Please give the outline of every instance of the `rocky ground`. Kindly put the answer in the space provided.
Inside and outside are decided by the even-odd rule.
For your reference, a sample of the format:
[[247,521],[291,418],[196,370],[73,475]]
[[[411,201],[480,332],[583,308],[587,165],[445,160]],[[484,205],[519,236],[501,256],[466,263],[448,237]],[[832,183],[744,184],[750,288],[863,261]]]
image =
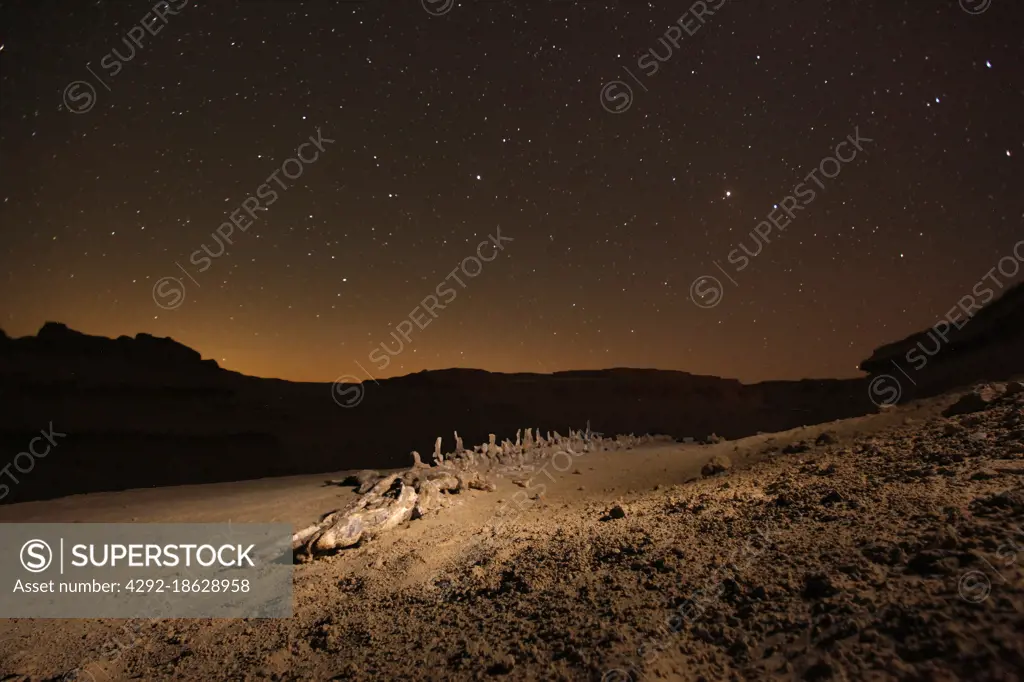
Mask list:
[[[501,481],[496,492],[469,491],[459,505],[407,524],[378,539],[296,567],[295,616],[289,620],[0,621],[0,680],[119,679],[176,680],[636,680],[803,679],[1011,680],[1024,678],[1024,386],[1012,382],[884,411],[878,415],[706,446],[659,446],[578,456],[564,470],[540,472],[527,481]],[[294,521],[297,528],[310,522],[308,504]]]

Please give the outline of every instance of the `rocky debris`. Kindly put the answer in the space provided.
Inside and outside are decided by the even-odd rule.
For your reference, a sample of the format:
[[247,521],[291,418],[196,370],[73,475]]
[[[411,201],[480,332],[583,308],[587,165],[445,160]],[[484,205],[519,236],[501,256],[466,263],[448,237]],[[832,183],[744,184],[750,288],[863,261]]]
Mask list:
[[615,505],[609,510],[607,514],[607,518],[612,519],[621,519],[626,517],[626,513],[621,505]]
[[958,400],[944,411],[943,415],[947,417],[973,413],[985,410],[1006,393],[1006,384],[983,384],[976,387],[969,393],[965,394]]
[[871,561],[878,564],[893,566],[903,564],[907,562],[907,557],[902,548],[895,544],[883,542],[872,542],[861,548],[862,554]]
[[712,445],[720,443],[725,442],[726,439],[721,437],[714,433],[711,433],[707,438],[705,442]]
[[953,575],[959,567],[959,561],[950,551],[939,549],[927,549],[918,553],[907,562],[907,570],[912,573],[924,575],[934,574]]
[[1018,513],[1024,511],[1024,493],[1020,490],[1009,490],[974,500],[973,504],[983,509],[1004,509],[1013,511]]
[[820,504],[827,506],[838,504],[844,502],[845,500],[839,492],[832,490],[821,499]]
[[[153,674],[152,661],[163,652],[148,645],[125,651],[118,661],[117,679],[398,679],[523,680],[1009,680],[1021,679],[1024,587],[1021,559],[1024,495],[1017,474],[972,481],[974,473],[1024,464],[1011,456],[1020,408],[1016,395],[978,413],[870,427],[849,446],[814,449],[813,457],[769,458],[734,468],[722,476],[652,490],[658,471],[637,471],[636,494],[602,498],[607,479],[598,478],[574,505],[551,504],[542,514],[517,515],[510,499],[510,515],[488,520],[449,517],[412,532],[354,547],[326,565],[302,566],[296,572],[296,616],[288,621],[251,620],[227,646],[197,646],[176,670]],[[427,514],[442,512],[462,494],[448,492],[466,457],[445,457],[445,467],[412,470],[392,481],[386,497],[414,486]],[[45,637],[59,622],[40,630],[27,623],[0,653],[0,662],[19,664],[25,636]],[[173,641],[212,642],[233,628],[199,631],[183,618]],[[487,476],[514,478],[515,466],[466,466]],[[271,659],[273,675],[255,674],[251,663]],[[959,433],[947,436],[945,425],[978,419]],[[967,428],[990,434],[985,442],[970,441]],[[76,647],[82,633],[77,627],[63,641]],[[565,477],[564,491],[576,488],[580,478]],[[761,444],[745,443],[741,455],[758,451]],[[834,491],[845,502],[822,505]],[[57,679],[51,669],[30,679]],[[623,518],[612,519],[613,505],[623,508]],[[218,668],[220,657],[238,660]],[[508,485],[518,501],[524,492]]]
[[833,679],[836,675],[836,671],[832,662],[826,657],[808,667],[803,674],[803,679],[809,682],[822,682]]
[[805,577],[804,588],[802,594],[805,598],[812,599],[821,599],[836,595],[840,591],[829,576],[824,574],[813,574]]
[[731,469],[733,465],[731,459],[727,456],[719,454],[712,457],[708,462],[704,464],[701,470],[702,475],[706,477],[717,475]]
[[413,468],[429,468],[430,465],[423,462],[420,455],[417,451],[412,451],[411,455],[414,461]]
[[834,431],[824,431],[815,439],[815,445],[820,446],[834,445],[838,443],[838,439]]
[[967,430],[962,426],[955,422],[948,422],[943,425],[943,434],[947,436],[956,436],[964,434]]
[[788,444],[782,448],[781,452],[786,455],[793,454],[799,454],[807,452],[812,448],[804,441],[800,441],[800,442]]

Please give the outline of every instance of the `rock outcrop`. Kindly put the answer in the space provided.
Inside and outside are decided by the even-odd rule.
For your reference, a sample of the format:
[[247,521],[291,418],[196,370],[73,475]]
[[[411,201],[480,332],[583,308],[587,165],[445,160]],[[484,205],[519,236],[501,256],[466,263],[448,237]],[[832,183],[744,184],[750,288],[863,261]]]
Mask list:
[[983,308],[970,310],[968,314],[955,305],[930,328],[876,349],[859,367],[873,377],[890,377],[888,386],[900,385],[899,403],[914,397],[926,397],[960,386],[1024,373],[1024,282],[1005,291],[1003,295]]

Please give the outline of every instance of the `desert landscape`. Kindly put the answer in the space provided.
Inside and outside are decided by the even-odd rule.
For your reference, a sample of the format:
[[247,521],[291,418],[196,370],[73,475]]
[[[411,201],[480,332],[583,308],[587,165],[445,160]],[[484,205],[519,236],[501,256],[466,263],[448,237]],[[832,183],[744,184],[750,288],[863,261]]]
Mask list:
[[[1024,393],[1019,296],[1013,314],[975,318],[984,342],[951,345],[938,359],[922,394],[889,404],[871,402],[869,379],[841,382],[779,382],[766,386],[666,373],[620,370],[559,376],[499,376],[464,371],[398,379],[377,388],[385,403],[419,402],[426,387],[471,396],[513,396],[517,382],[557,393],[583,380],[623,392],[687,402],[692,421],[667,422],[666,433],[611,435],[605,422],[641,427],[649,412],[605,417],[600,407],[616,393],[591,389],[564,413],[600,415],[562,433],[532,427],[493,430],[487,438],[416,435],[419,450],[401,456],[365,448],[384,427],[364,419],[361,432],[347,422],[345,468],[315,458],[298,465],[316,473],[274,475],[274,460],[299,460],[302,450],[262,450],[237,443],[187,484],[142,461],[130,475],[109,470],[130,463],[137,444],[228,443],[246,422],[185,416],[186,396],[234,406],[291,394],[277,419],[253,419],[251,442],[289,443],[281,434],[315,428],[314,421],[289,422],[329,399],[330,385],[293,386],[228,373],[168,339],[89,339],[58,325],[4,344],[5,390],[34,398],[5,416],[9,438],[58,410],[70,394],[88,394],[96,429],[76,448],[73,425],[52,452],[79,473],[62,496],[42,473],[50,458],[12,489],[0,509],[1,522],[173,522],[288,523],[294,528],[294,614],[289,619],[5,619],[0,627],[0,667],[7,680],[444,680],[471,679],[557,680],[726,679],[1017,679],[1024,668],[1024,571],[1018,557],[1024,542]],[[96,416],[115,415],[128,403],[163,420],[136,434]],[[716,388],[721,423],[704,422],[694,403],[709,401],[707,390],[665,388],[679,380]],[[541,399],[518,406],[527,422],[554,408]],[[917,335],[874,354],[864,368],[877,367],[877,357],[915,346]],[[219,482],[233,466],[249,480]],[[463,432],[477,436],[485,430],[482,418]],[[279,425],[276,432],[256,432],[258,423]],[[325,452],[336,433],[324,428]],[[481,400],[476,409],[504,413]],[[167,375],[171,355],[182,359]]]
[[[711,437],[733,439],[869,414],[882,406],[937,395],[956,387],[1024,374],[1024,355],[1020,351],[1023,333],[1024,285],[1017,285],[972,317],[970,323],[941,337],[929,329],[879,349],[861,364],[865,379],[745,382],[668,370],[628,369],[507,374],[467,369],[432,371],[351,385],[293,382],[247,376],[219,368],[216,362],[171,339],[142,334],[111,339],[83,334],[58,323],[46,323],[36,335],[12,339],[0,331],[0,396],[9,407],[0,414],[0,445],[13,454],[47,425],[75,436],[61,441],[61,467],[40,466],[0,499],[1,504],[142,487],[221,482],[368,468],[397,468],[409,465],[409,451],[431,452],[438,434],[453,448],[455,431],[469,444],[485,443],[490,433],[509,440],[529,425],[543,433],[591,428],[606,435],[653,434],[702,442]],[[921,372],[904,358],[915,350],[929,361]]]
[[[566,465],[524,481],[512,476],[496,477],[494,491],[467,489],[450,495],[447,506],[366,541],[296,566],[294,617],[285,621],[164,619],[67,621],[5,620],[0,645],[0,664],[8,680],[96,679],[381,680],[398,679],[634,680],[645,679],[1017,679],[1023,666],[1021,643],[1024,574],[1018,556],[1024,537],[1024,383],[1010,381],[911,403],[877,414],[707,445],[659,441],[579,450]],[[288,521],[299,530],[326,510],[353,504],[360,496],[318,475],[84,495],[0,507],[1,521]]]
[[1024,200],[1024,2],[1003,0],[817,2],[502,0],[216,2],[200,0],[0,1],[0,549],[0,682],[1019,682],[1024,682]]

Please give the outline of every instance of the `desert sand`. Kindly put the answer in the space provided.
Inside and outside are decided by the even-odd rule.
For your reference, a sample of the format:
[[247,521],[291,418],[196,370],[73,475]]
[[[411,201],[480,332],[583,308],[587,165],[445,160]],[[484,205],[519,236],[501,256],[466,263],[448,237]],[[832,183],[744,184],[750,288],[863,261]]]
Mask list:
[[[453,496],[454,505],[366,543],[295,567],[294,618],[281,620],[174,619],[157,621],[8,619],[0,622],[0,680],[445,680],[834,679],[1009,680],[1024,676],[1024,394],[1011,382],[911,403],[873,415],[709,445],[655,444],[626,451],[580,453],[566,472],[555,472],[539,497],[503,477],[494,492],[469,491]],[[334,476],[303,476],[221,484],[91,494],[1,507],[0,521],[177,521],[288,522],[298,529],[356,498],[353,490],[323,483]]]

